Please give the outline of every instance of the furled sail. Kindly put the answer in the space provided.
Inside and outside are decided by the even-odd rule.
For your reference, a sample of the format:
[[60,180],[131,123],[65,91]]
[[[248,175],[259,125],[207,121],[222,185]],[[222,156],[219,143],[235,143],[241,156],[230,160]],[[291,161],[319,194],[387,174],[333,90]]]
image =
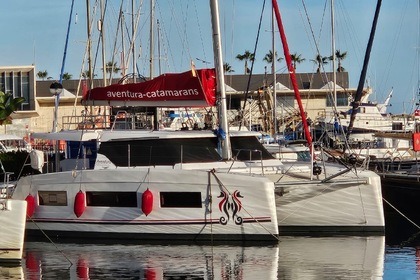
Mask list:
[[171,73],[161,75],[149,81],[139,83],[121,84],[115,84],[105,87],[98,87],[90,90],[83,94],[82,105],[89,105],[98,106],[102,105],[115,106],[140,106],[163,107],[201,107],[214,106],[216,102],[216,78],[214,69],[201,69],[178,73]]

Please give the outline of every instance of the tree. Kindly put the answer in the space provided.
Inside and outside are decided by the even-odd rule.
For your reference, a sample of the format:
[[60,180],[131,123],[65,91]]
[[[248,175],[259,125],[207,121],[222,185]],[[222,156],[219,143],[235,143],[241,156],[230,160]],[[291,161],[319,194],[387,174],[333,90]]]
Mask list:
[[248,61],[254,61],[255,57],[255,55],[249,51],[247,49],[242,55],[240,54],[237,55],[236,58],[241,61],[245,61],[244,72],[246,74],[248,74],[250,71],[248,67]]
[[[272,50],[269,50],[269,51],[265,56],[263,59],[263,61],[265,61],[269,64],[273,62],[273,54]],[[277,58],[277,54],[276,50],[274,53],[274,57],[276,57],[277,59],[276,60],[277,62],[281,62],[283,59],[282,57]]]
[[[81,75],[82,77],[86,79],[90,78],[90,71],[89,70],[85,70]],[[95,77],[98,75],[94,74],[93,77]]]
[[[340,53],[342,52],[340,50],[336,50],[335,54],[337,62],[338,62],[337,72],[344,72],[345,70],[344,66],[343,68],[342,65],[342,60],[344,60],[346,58],[347,54],[347,52]],[[334,57],[330,56],[329,60],[333,60],[333,58]]]
[[305,59],[301,57],[301,54],[293,53],[295,54],[291,54],[291,58],[293,67],[296,71],[296,65],[304,61],[305,61]]
[[70,80],[72,77],[72,75],[67,72],[65,73],[63,73],[62,78],[64,80]]
[[12,122],[11,114],[18,109],[19,109],[20,105],[26,100],[22,97],[13,98],[13,95],[9,93],[5,93],[1,91],[0,92],[0,125],[9,124],[13,123]]
[[116,62],[112,62],[110,61],[108,62],[107,62],[105,67],[106,67],[105,69],[107,73],[117,73],[121,70],[116,64]]
[[47,79],[48,74],[47,70],[43,70],[45,71],[40,71],[37,73],[37,77],[40,79],[45,80],[46,77]]
[[328,57],[324,57],[319,54],[318,54],[315,59],[310,60],[318,65],[317,68],[317,73],[320,73],[321,69],[323,65],[328,64],[328,61],[326,61],[330,58]]
[[231,65],[228,63],[224,63],[223,67],[224,73],[230,73],[235,71],[233,70]]

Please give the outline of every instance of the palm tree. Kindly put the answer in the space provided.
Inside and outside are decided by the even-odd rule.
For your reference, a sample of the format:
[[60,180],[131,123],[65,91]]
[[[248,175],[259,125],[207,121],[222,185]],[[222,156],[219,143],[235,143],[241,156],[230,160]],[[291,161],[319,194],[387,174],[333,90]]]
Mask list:
[[62,78],[64,80],[70,80],[72,77],[72,75],[67,72],[65,73],[63,73]]
[[328,62],[329,57],[324,57],[319,54],[318,54],[315,59],[310,60],[318,65],[317,69],[317,73],[320,73],[321,69],[322,66],[329,63]]
[[[265,56],[263,59],[263,61],[265,61],[269,64],[273,62],[273,54],[272,50],[269,50],[269,51]],[[277,62],[281,62],[283,59],[282,57],[277,58],[277,54],[276,50],[274,53],[274,57],[276,57],[277,59],[276,60]]]
[[345,52],[341,53],[340,50],[336,50],[336,56],[338,63],[338,67],[337,71],[339,72],[343,72],[346,70],[342,67],[341,63],[343,59],[344,60],[346,58],[347,54],[347,52]]
[[19,109],[20,105],[25,101],[25,98],[21,97],[13,98],[13,95],[9,93],[5,93],[1,91],[0,92],[0,125],[9,124],[13,123],[12,122],[11,114],[18,109]]
[[[338,62],[337,72],[344,72],[345,70],[344,66],[343,68],[341,62],[346,58],[347,54],[347,52],[340,53],[342,52],[340,50],[336,50],[335,54],[337,62]],[[331,56],[328,58],[331,60],[334,58]]]
[[112,62],[110,61],[108,62],[107,62],[105,67],[106,67],[105,69],[107,73],[117,73],[121,70],[116,64],[116,62]]
[[230,73],[235,71],[233,70],[231,65],[228,63],[224,63],[223,67],[224,73]]
[[302,58],[301,55],[302,54],[293,53],[295,54],[291,54],[291,58],[293,67],[296,71],[296,65],[306,60],[304,59],[306,58]]
[[236,57],[237,59],[241,61],[245,61],[245,64],[244,69],[245,69],[244,73],[247,74],[250,72],[250,71],[248,67],[248,61],[254,61],[255,57],[255,55],[249,51],[247,49],[244,54],[238,54]]
[[48,74],[47,70],[43,70],[45,71],[40,71],[37,73],[37,77],[40,79],[45,80],[46,77],[47,79]]
[[[86,79],[90,78],[90,71],[89,70],[85,70],[81,75],[82,77]],[[94,74],[93,77],[95,77],[98,75]]]

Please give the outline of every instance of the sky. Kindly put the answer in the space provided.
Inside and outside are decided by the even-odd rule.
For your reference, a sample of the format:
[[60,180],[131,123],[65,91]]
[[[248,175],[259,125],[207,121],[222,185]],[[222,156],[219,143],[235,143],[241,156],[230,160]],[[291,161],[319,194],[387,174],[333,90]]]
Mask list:
[[[87,70],[86,57],[87,31],[86,1],[75,0],[72,17],[70,18],[72,0],[14,0],[0,2],[0,20],[2,39],[0,45],[0,66],[18,66],[35,65],[37,71],[47,71],[52,80],[58,80],[63,66],[63,72],[71,74],[73,78],[78,78],[83,70]],[[410,113],[418,100],[419,74],[419,0],[383,0],[369,64],[366,83],[374,90],[370,101],[383,102],[390,91],[394,90],[389,111],[393,113]],[[209,4],[209,0],[155,0],[155,19],[159,20],[159,28],[154,28],[153,76],[168,72],[179,72],[188,71],[192,61],[197,68],[213,67],[212,37]],[[276,52],[283,58],[283,52],[277,29],[271,33],[271,0],[219,0],[223,58],[234,70],[233,74],[243,74],[244,62],[236,59],[237,54],[256,50],[253,72],[257,74],[271,71],[270,65],[262,60],[272,47],[272,39],[274,34]],[[331,19],[331,0],[277,0],[291,53],[300,54],[305,60],[297,66],[297,73],[316,71],[316,66],[312,61],[318,53],[323,56],[330,56],[332,52]],[[334,0],[335,49],[347,53],[342,66],[349,72],[350,88],[357,88],[376,6],[376,0]],[[117,31],[120,1],[109,0],[104,23],[105,45],[105,62],[111,61],[114,53],[114,60],[121,69],[123,65],[121,58],[124,53],[127,61],[127,73],[132,73],[132,56],[129,52],[129,38],[131,38],[132,18],[131,1],[123,1],[124,25],[124,35]],[[150,77],[150,1],[136,0],[134,5],[137,24],[135,54],[138,72],[145,77]],[[95,63],[95,73],[101,78],[101,55],[96,23],[100,11],[98,1],[90,0],[91,17],[94,21],[92,35],[92,59]],[[285,60],[276,64],[277,73],[285,73]],[[332,71],[331,63],[324,66],[325,71]],[[114,77],[121,77],[120,73]]]

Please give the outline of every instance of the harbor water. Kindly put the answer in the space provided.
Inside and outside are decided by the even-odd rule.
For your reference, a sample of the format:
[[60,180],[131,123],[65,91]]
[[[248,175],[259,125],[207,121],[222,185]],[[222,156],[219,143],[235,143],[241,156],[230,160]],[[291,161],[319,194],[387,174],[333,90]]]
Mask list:
[[205,245],[162,245],[140,244],[91,244],[83,242],[73,242],[59,243],[26,241],[23,261],[19,266],[0,265],[0,279],[420,279],[420,247],[410,244],[404,247],[397,245],[388,245],[385,236],[353,236],[319,237],[300,236],[288,237],[282,236],[277,244],[258,246],[254,245],[244,246],[220,245],[215,246]]

